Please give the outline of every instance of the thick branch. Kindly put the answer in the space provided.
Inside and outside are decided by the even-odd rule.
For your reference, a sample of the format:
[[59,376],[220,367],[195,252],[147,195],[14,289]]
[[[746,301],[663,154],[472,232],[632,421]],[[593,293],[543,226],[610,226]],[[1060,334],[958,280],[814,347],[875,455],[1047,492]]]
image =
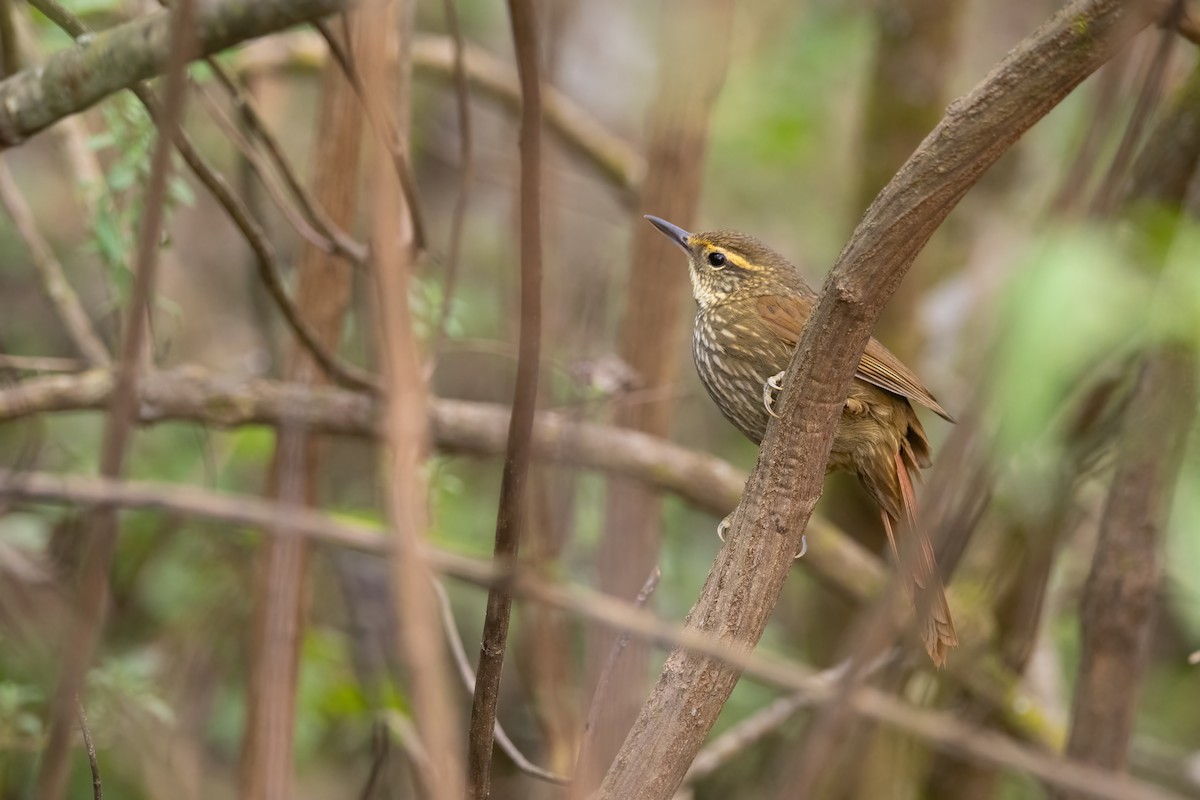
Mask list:
[[[781,397],[783,424],[770,426],[728,539],[689,618],[690,627],[742,648],[752,648],[762,636],[821,490],[833,434],[855,368],[880,313],[920,249],[963,195],[1012,143],[1149,21],[1118,0],[1075,0],[1013,51],[973,91],[950,106],[947,115],[870,207],[826,281],[823,294],[805,329]],[[659,681],[600,790],[606,800],[666,798],[673,794],[740,676],[736,669],[692,652],[677,650],[668,658]]]

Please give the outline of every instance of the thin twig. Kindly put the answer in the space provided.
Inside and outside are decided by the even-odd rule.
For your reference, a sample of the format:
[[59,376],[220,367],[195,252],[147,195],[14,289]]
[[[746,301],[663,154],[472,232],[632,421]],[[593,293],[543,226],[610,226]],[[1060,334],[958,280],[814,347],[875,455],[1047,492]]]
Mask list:
[[93,366],[103,366],[110,363],[109,353],[94,328],[76,293],[68,281],[63,267],[38,229],[33,215],[7,165],[0,160],[0,200],[30,252],[39,275],[42,287],[55,307],[68,335],[82,356]]
[[[179,0],[171,13],[171,56],[164,87],[165,106],[158,120],[159,130],[151,162],[139,232],[133,282],[111,402],[105,424],[100,456],[100,476],[111,479],[121,476],[137,420],[138,372],[147,349],[147,318],[152,305],[159,250],[160,235],[166,212],[166,194],[171,165],[171,134],[181,119],[186,93],[186,64],[195,44],[192,39],[193,1]],[[84,686],[84,680],[101,635],[107,610],[108,576],[115,550],[117,530],[115,509],[102,504],[91,512],[89,548],[84,560],[77,595],[77,611],[74,634],[67,642],[50,715],[50,727],[38,780],[39,796],[48,800],[58,800],[65,794],[69,768],[69,727]]]
[[[324,347],[310,324],[302,316],[288,293],[274,248],[262,228],[242,201],[233,193],[224,177],[207,163],[181,128],[173,132],[175,146],[193,173],[225,211],[252,249],[262,281],[293,332],[322,368],[336,382],[347,387],[378,391],[378,380],[363,369],[340,359]],[[55,0],[31,0],[31,4],[75,39],[91,34],[88,28],[72,13]],[[130,88],[142,103],[153,120],[157,121],[162,116],[157,101],[147,83],[136,83]]]
[[[684,779],[684,786],[705,778],[772,733],[794,716],[799,710],[813,706],[814,696],[805,692],[797,692],[780,698],[736,724],[704,746],[691,765]],[[845,674],[850,662],[844,661],[813,676],[832,684],[840,682]],[[874,674],[895,660],[901,651],[893,650],[876,658],[867,668],[867,673]]]
[[1177,40],[1176,31],[1177,23],[1184,18],[1184,0],[1172,0],[1156,47],[1128,124],[1102,184],[1094,199],[1091,211],[1092,215],[1098,217],[1111,213],[1121,198],[1129,167],[1136,153],[1143,133],[1161,96],[1167,66]]
[[[541,184],[541,112],[537,28],[532,0],[508,0],[508,7],[522,93],[520,136],[520,321],[516,384],[502,476],[495,537],[494,559],[502,563],[516,560],[526,511],[525,490],[532,453],[532,433],[537,401],[541,330],[541,297],[542,269],[540,196]],[[489,591],[478,665],[478,678],[473,699],[468,750],[470,790],[474,800],[487,800],[491,792],[491,765],[495,718],[512,603],[510,594],[500,586]]]
[[446,333],[456,291],[464,226],[474,166],[473,161],[468,81],[465,59],[466,48],[457,11],[456,0],[443,0],[445,21],[454,45],[454,82],[459,131],[459,184],[451,219],[451,229],[443,280],[442,301],[435,331],[429,349],[432,360],[437,358]]
[[[543,86],[543,109],[546,128],[565,149],[596,170],[606,183],[619,190],[619,199],[630,207],[635,202],[646,170],[645,160],[638,150],[565,94],[551,86]],[[467,80],[479,97],[495,101],[515,114],[520,109],[520,93],[515,70],[508,64],[477,45],[467,43],[464,54]],[[319,35],[308,36],[297,33],[271,46],[259,45],[238,52],[237,69],[242,74],[281,70],[297,65],[307,68],[325,58],[327,48],[318,45]],[[412,66],[416,74],[454,80],[455,46],[451,36],[423,34],[415,38],[412,54]]]
[[414,246],[418,252],[426,247],[427,240],[423,214],[407,157],[400,145],[394,121],[387,115],[380,112],[375,103],[366,93],[350,52],[321,18],[312,23],[325,40],[333,56],[360,98],[369,123],[385,147],[390,157],[391,163],[405,195],[407,209],[413,229]]
[[84,742],[92,780],[93,800],[103,800],[103,789],[95,745],[84,708],[81,701],[76,698],[78,724]]
[[399,656],[407,668],[415,725],[430,764],[424,795],[432,800],[461,800],[464,792],[460,734],[447,656],[440,630],[436,598],[429,584],[429,564],[425,558],[427,491],[422,467],[428,435],[427,416],[428,388],[421,374],[420,357],[408,302],[418,221],[410,209],[415,198],[389,176],[385,162],[406,146],[409,88],[406,74],[393,55],[405,51],[414,26],[415,3],[403,0],[395,3],[374,2],[362,11],[365,34],[361,42],[364,76],[359,99],[365,109],[375,108],[399,125],[394,132],[373,125],[371,219],[377,347],[386,375],[385,414],[389,469],[386,475],[387,512],[396,532],[390,563]]
[[[609,701],[609,686],[619,660],[630,640],[630,632],[624,631],[614,640],[599,673],[584,723],[582,741],[577,759],[576,774],[592,751],[599,726],[600,715]],[[635,607],[643,608],[656,588],[661,577],[661,569],[655,564],[634,600]]]
[[43,356],[24,356],[0,353],[0,368],[22,371],[37,372],[77,373],[86,370],[88,365],[84,362],[74,359]]
[[[448,595],[440,581],[433,579],[433,586],[439,602],[444,633],[461,678],[468,693],[473,693],[476,685],[476,677],[464,645],[459,635]],[[495,729],[495,737],[501,748],[509,757],[520,771],[551,783],[563,785],[569,783],[569,778],[538,766],[522,753],[508,735],[497,718]]]

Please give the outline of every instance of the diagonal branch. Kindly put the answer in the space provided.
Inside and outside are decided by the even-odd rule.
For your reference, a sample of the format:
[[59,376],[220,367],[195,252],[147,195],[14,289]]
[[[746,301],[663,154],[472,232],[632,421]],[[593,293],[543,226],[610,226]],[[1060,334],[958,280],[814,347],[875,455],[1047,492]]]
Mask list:
[[[689,621],[689,627],[741,648],[752,648],[762,636],[821,490],[833,435],[856,365],[881,311],[921,248],[963,195],[1016,140],[1132,36],[1152,21],[1145,5],[1114,0],[1075,0],[1008,54],[976,88],[948,108],[946,116],[872,204],[831,271],[793,359],[781,401],[783,424],[770,425],[726,546],[720,552]],[[675,791],[738,680],[738,670],[695,653],[678,649],[667,660],[660,679],[599,791],[604,800],[667,798]]]
[[81,355],[93,366],[103,366],[111,363],[108,352],[95,330],[77,295],[68,282],[63,268],[37,227],[33,214],[6,164],[0,161],[0,201],[11,218],[19,234],[29,248],[35,266],[40,274],[42,287],[56,308],[70,338]]
[[[0,149],[15,146],[64,117],[80,112],[109,95],[162,73],[171,57],[172,43],[169,34],[169,12],[165,10],[151,13],[95,35],[85,43],[58,52],[36,67],[29,68],[0,83]],[[345,9],[347,0],[256,0],[250,3],[233,0],[213,0],[198,4],[192,33],[196,42],[192,57],[206,56],[250,39],[268,34]],[[43,3],[33,4],[41,10]]]

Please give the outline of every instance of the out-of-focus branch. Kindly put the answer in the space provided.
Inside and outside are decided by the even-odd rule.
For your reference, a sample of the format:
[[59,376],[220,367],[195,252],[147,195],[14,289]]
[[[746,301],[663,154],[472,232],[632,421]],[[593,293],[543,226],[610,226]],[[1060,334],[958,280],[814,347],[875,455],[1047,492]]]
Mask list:
[[[0,148],[12,147],[64,117],[83,111],[104,97],[162,73],[170,59],[172,43],[169,34],[169,14],[166,10],[151,13],[93,36],[86,44],[60,51],[36,67],[28,68],[0,83]],[[251,4],[234,0],[215,0],[198,4],[193,34],[196,41],[193,57],[209,55],[237,44],[339,11],[348,4],[343,0],[257,0]],[[60,26],[62,7],[54,0],[33,0],[32,5]]]
[[97,334],[77,295],[67,280],[64,270],[38,229],[32,213],[5,163],[0,162],[0,200],[30,252],[41,280],[41,285],[56,308],[70,338],[81,355],[93,366],[107,365],[110,361],[108,351]]
[[454,699],[452,672],[441,630],[425,544],[428,500],[423,467],[428,443],[428,393],[409,304],[413,259],[419,244],[416,228],[419,222],[410,188],[403,185],[405,175],[386,168],[403,168],[408,153],[411,77],[405,60],[415,25],[416,4],[410,0],[371,0],[363,10],[365,27],[361,42],[362,80],[360,84],[346,62],[340,65],[371,121],[373,108],[388,125],[372,124],[369,151],[373,271],[375,341],[385,375],[384,436],[387,457],[383,473],[386,512],[395,532],[389,560],[393,616],[396,626],[397,657],[405,667],[416,728],[430,763],[426,796],[433,800],[460,800],[465,792],[459,717]]
[[[506,444],[495,533],[494,560],[505,564],[516,560],[527,517],[527,484],[533,453],[533,432],[538,392],[542,308],[541,141],[542,117],[538,38],[535,8],[532,0],[507,0],[522,100],[519,145],[520,272],[518,354],[513,403]],[[489,590],[472,707],[468,748],[469,790],[474,800],[487,800],[491,793],[491,765],[496,712],[513,599],[504,586]]]
[[[193,49],[194,1],[179,0],[166,19],[169,62],[163,91],[166,98],[163,113],[157,120],[158,134],[151,159],[143,213],[139,224],[133,281],[112,392],[101,443],[99,470],[102,478],[119,478],[122,472],[138,420],[137,407],[139,374],[148,350],[148,317],[153,304],[161,232],[166,214],[166,195],[171,166],[172,135],[181,120],[186,96],[186,62]],[[88,537],[80,571],[72,635],[64,642],[59,674],[49,713],[49,729],[38,777],[38,796],[52,800],[65,796],[70,764],[69,739],[85,687],[85,678],[102,635],[109,599],[109,579],[118,533],[115,508],[99,504],[88,513]]]
[[[546,85],[543,89],[544,122],[549,133],[553,133],[568,150],[593,167],[629,199],[635,197],[646,170],[645,160],[637,150],[561,92]],[[496,101],[515,113],[521,106],[516,74],[512,67],[478,46],[467,44],[464,51],[464,64],[469,85],[481,96]],[[241,73],[278,68],[290,64],[302,64],[307,68],[321,62],[327,56],[317,36],[298,32],[282,40],[258,44],[239,53],[237,63]],[[414,71],[442,79],[452,80],[455,73],[455,48],[453,40],[447,36],[425,34],[416,37],[412,54]]]
[[[640,389],[660,395],[649,402],[617,404],[614,423],[659,436],[667,436],[675,417],[677,395],[664,390],[678,383],[688,327],[681,323],[692,313],[687,273],[677,248],[641,217],[648,211],[691,230],[700,199],[711,116],[725,78],[731,48],[728,32],[734,21],[734,4],[728,0],[671,0],[660,5],[657,49],[659,68],[654,96],[648,108],[645,152],[649,161],[636,214],[631,215],[632,235],[619,341],[619,356],[635,373]],[[606,488],[604,529],[597,551],[597,588],[617,596],[633,597],[646,571],[659,560],[662,507],[659,495],[643,484],[612,478]],[[646,692],[650,672],[649,653],[640,644],[628,648],[614,667],[616,679],[592,731],[573,787],[576,799],[588,796],[598,786],[637,715]],[[611,650],[612,640],[602,630],[588,636],[589,685],[595,682],[596,671]]]
[[[1187,438],[1197,409],[1197,356],[1193,345],[1169,340],[1151,345],[1143,357],[1139,378],[1127,408],[1118,445],[1117,465],[1101,520],[1098,539],[1081,606],[1081,655],[1073,703],[1068,753],[1077,759],[1121,772],[1126,768],[1139,696],[1148,658],[1160,577],[1159,535],[1166,524]],[[1200,122],[1195,111],[1200,94],[1200,69],[1195,69],[1145,145],[1125,199],[1128,210],[1136,214],[1145,203],[1176,214],[1200,212],[1200,184],[1195,173],[1200,160]],[[1157,263],[1150,268],[1168,281],[1171,275]]]
[[449,238],[442,285],[442,300],[430,348],[431,360],[438,357],[453,307],[457,286],[466,213],[474,169],[469,89],[466,61],[466,44],[462,31],[455,0],[443,0],[444,15],[453,48],[453,77],[459,133],[459,184],[452,212]]
[[[545,125],[573,153],[599,170],[614,186],[631,192],[639,187],[646,170],[645,160],[631,145],[610,131],[563,93],[549,87],[543,87],[543,104]],[[516,112],[520,106],[520,94],[516,75],[511,67],[477,46],[469,45],[464,49],[466,74],[471,86],[484,96],[499,102]],[[416,70],[440,77],[451,78],[454,73],[454,46],[450,37],[425,35],[417,38],[413,52],[413,65]]]
[[[295,794],[293,758],[302,649],[307,623],[310,543],[294,537],[274,536],[266,538],[256,554],[249,648],[246,727],[240,754],[239,795],[243,800],[263,800]],[[311,155],[314,195],[340,225],[348,225],[355,219],[358,207],[361,144],[363,128],[353,92],[332,64],[322,78],[316,134]],[[309,244],[302,249],[297,263],[296,311],[323,352],[337,354],[351,304],[353,273],[324,247]],[[319,502],[324,456],[321,439],[303,425],[295,422],[278,427],[267,488],[282,503],[312,506]],[[325,385],[328,375],[301,341],[293,341],[284,369],[289,380],[301,385]]]
[[[288,293],[274,248],[244,203],[233,194],[224,178],[204,160],[187,135],[180,128],[174,131],[174,143],[181,156],[197,178],[226,212],[252,249],[263,283],[296,336],[321,366],[336,382],[349,387],[374,390],[379,386],[374,378],[361,368],[345,362],[323,346],[317,333],[298,310]],[[79,19],[55,0],[33,0],[34,5],[76,40],[91,34]],[[152,119],[158,120],[161,114],[157,100],[146,83],[137,81],[131,88]]]
[[[343,521],[311,510],[278,505],[253,496],[218,493],[186,486],[0,470],[0,496],[36,502],[108,503],[115,507],[159,509],[287,535],[309,536],[327,543],[375,553],[388,553],[396,540],[391,533],[365,524]],[[564,586],[527,571],[453,553],[423,544],[422,555],[432,569],[479,586],[505,585],[514,595],[561,609],[664,646],[686,648],[718,660],[766,684],[810,695],[813,702],[828,702],[835,687],[826,675],[736,646],[689,627],[681,628],[629,603],[577,586]],[[1184,800],[1181,796],[1130,778],[1076,762],[1065,761],[1039,747],[1031,747],[998,733],[980,730],[947,713],[920,709],[868,686],[857,691],[851,703],[858,712],[929,742],[934,747],[1001,767],[1025,771],[1053,785],[1082,790],[1101,800]],[[230,530],[229,525],[196,530]]]
[[[949,106],[945,117],[872,204],[831,271],[792,360],[780,399],[782,423],[770,425],[728,538],[689,617],[689,628],[749,650],[758,642],[777,601],[823,485],[833,434],[858,361],[881,311],[921,248],[966,192],[1017,139],[1130,38],[1153,21],[1146,5],[1115,0],[1074,0],[1009,53],[975,89]],[[740,676],[737,670],[690,651],[677,650],[666,660],[661,677],[599,791],[603,800],[664,800],[673,794]]]
[[[468,692],[473,694],[476,682],[475,673],[464,645],[459,635],[448,596],[440,582],[435,581],[433,585],[438,599],[444,633],[461,679]],[[556,784],[565,784],[569,782],[569,778],[539,767],[520,751],[497,719],[495,726],[495,740],[520,771],[545,781]]]

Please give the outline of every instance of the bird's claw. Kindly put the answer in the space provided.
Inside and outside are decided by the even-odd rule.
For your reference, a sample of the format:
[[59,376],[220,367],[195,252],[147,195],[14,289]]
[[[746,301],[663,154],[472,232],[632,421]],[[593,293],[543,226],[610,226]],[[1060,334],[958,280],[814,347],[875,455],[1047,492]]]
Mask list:
[[782,380],[785,374],[783,370],[766,380],[763,385],[763,400],[765,409],[770,416],[778,419],[779,415],[773,410],[774,396],[774,392],[782,391]]
[[722,519],[717,528],[717,534],[719,539],[723,544],[725,541],[726,533],[731,526],[732,522],[733,512]]
[[797,560],[801,558],[806,554],[808,547],[807,538],[806,534],[802,534],[801,548],[799,552],[794,556],[793,560]]

